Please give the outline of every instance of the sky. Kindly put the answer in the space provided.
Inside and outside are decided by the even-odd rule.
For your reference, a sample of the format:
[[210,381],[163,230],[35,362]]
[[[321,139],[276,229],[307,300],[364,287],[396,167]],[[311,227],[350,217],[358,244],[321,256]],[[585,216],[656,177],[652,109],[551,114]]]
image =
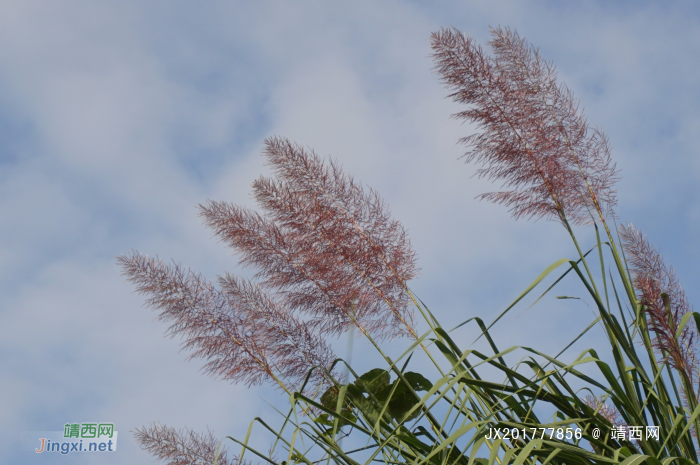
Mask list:
[[[354,178],[378,190],[409,232],[422,273],[410,285],[448,328],[475,315],[491,321],[550,263],[575,254],[562,227],[552,222],[513,221],[503,207],[476,201],[474,197],[495,187],[472,176],[476,169],[459,159],[466,149],[455,142],[475,129],[449,117],[462,109],[450,100],[431,67],[429,33],[453,25],[485,45],[491,25],[514,28],[557,65],[560,80],[573,89],[591,123],[605,130],[622,177],[617,186],[620,222],[638,225],[674,267],[692,302],[699,302],[700,254],[700,157],[700,9],[695,2],[595,2],[509,1],[417,2],[131,1],[0,2],[0,420],[0,464],[34,463],[147,464],[154,460],[139,449],[129,430],[156,422],[242,438],[254,416],[277,420],[272,406],[285,406],[286,399],[270,387],[248,388],[201,375],[202,361],[186,362],[179,340],[163,337],[167,328],[121,276],[115,257],[133,250],[181,263],[212,278],[227,271],[248,273],[199,221],[196,205],[212,198],[252,206],[250,184],[266,170],[260,153],[264,138],[278,134],[338,160]],[[504,347],[523,344],[554,354],[594,318],[584,302],[549,300],[516,318],[527,306],[500,322],[493,334]],[[116,454],[58,457],[20,451],[15,439],[26,432],[61,430],[66,422],[112,421],[120,436]],[[354,358],[360,370],[373,362],[358,356],[366,349],[359,340]],[[573,353],[593,346],[600,335],[592,334]],[[391,347],[399,352],[408,342],[396,340]],[[565,290],[582,293],[573,283]],[[583,242],[593,243],[588,229]]]

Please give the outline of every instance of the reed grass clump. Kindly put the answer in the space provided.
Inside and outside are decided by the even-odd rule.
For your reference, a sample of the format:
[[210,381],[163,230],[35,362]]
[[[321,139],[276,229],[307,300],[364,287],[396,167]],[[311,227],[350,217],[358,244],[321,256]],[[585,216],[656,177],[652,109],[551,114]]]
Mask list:
[[[453,99],[467,107],[453,117],[477,124],[478,132],[463,138],[467,161],[481,165],[476,175],[500,182],[504,190],[482,194],[479,198],[506,206],[514,218],[546,219],[561,224],[572,242],[573,257],[558,260],[544,270],[488,327],[480,318],[469,318],[461,326],[470,326],[489,343],[490,353],[463,347],[408,287],[418,272],[416,256],[404,227],[393,219],[378,193],[353,180],[340,166],[280,136],[267,139],[263,153],[274,175],[256,180],[252,191],[260,211],[212,200],[198,207],[205,224],[256,273],[251,281],[227,273],[212,282],[186,268],[133,252],[118,258],[125,275],[170,325],[170,334],[182,336],[192,358],[206,359],[205,371],[226,380],[253,385],[269,382],[288,395],[290,406],[275,423],[255,418],[245,439],[228,437],[217,444],[214,436],[157,425],[138,429],[135,436],[147,452],[171,465],[222,463],[326,464],[355,465],[382,462],[388,464],[639,464],[698,463],[699,379],[697,343],[700,314],[693,312],[674,272],[642,233],[632,226],[617,227],[615,185],[618,175],[605,134],[588,123],[570,89],[558,82],[554,66],[514,30],[493,29],[488,53],[458,29],[442,29],[431,36],[435,69]],[[595,318],[564,351],[593,329],[604,331],[604,343],[580,353],[571,363],[528,347],[499,348],[494,324],[549,278],[555,283],[542,290],[537,300],[549,295],[566,275],[574,278],[595,310]],[[377,351],[380,366],[363,374],[334,354],[329,339],[350,333],[366,338]],[[393,359],[382,349],[385,342],[403,339],[405,352]],[[249,442],[252,433],[269,436],[270,450],[260,451]],[[414,355],[430,362],[432,369],[414,369]],[[573,226],[590,229],[580,241]]]

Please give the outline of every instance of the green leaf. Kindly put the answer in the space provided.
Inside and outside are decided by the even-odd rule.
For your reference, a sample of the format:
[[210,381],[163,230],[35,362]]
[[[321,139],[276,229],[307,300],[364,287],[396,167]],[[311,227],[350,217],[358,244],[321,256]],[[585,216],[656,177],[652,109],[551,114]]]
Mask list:
[[319,415],[316,419],[312,420],[316,423],[328,426],[333,426],[333,422],[329,419],[329,415],[325,413],[321,415]]
[[369,371],[355,380],[355,385],[360,391],[373,394],[388,386],[391,379],[389,372],[380,368],[376,368]]
[[405,414],[411,410],[418,402],[418,399],[410,392],[407,391],[394,396],[389,403],[389,412],[392,417],[397,420],[403,419],[404,422],[409,421],[419,416],[421,412],[419,409],[415,410],[408,418],[403,418]]
[[421,374],[413,372],[408,372],[404,374],[404,377],[415,391],[428,391],[433,388],[433,384]]
[[336,387],[332,386],[322,395],[320,399],[321,405],[330,410],[335,410],[337,405],[338,397],[338,391]]
[[365,393],[370,393],[374,394],[378,392],[389,385],[390,379],[390,375],[388,371],[379,368],[375,368],[362,375],[355,381],[354,385],[361,391]]

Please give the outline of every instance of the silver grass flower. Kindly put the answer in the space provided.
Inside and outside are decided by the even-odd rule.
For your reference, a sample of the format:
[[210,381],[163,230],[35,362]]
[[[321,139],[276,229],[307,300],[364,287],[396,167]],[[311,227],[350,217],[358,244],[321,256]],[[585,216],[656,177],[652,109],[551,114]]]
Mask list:
[[335,162],[325,164],[317,155],[279,137],[266,140],[265,154],[276,175],[276,179],[260,178],[253,185],[255,198],[263,209],[263,215],[228,203],[211,201],[199,207],[206,223],[226,243],[241,255],[241,263],[255,267],[262,286],[276,293],[292,308],[310,316],[310,323],[323,334],[341,334],[354,324],[378,340],[414,333],[410,296],[405,283],[417,274],[414,254],[405,230],[393,219],[375,191],[366,191],[343,172]]
[[[141,448],[147,451],[159,461],[163,461],[168,465],[211,465],[214,461],[219,442],[211,431],[204,433],[197,433],[188,429],[178,430],[157,423],[149,427],[137,428],[135,432],[135,437]],[[229,457],[227,450],[223,446],[219,452],[217,465],[251,465],[248,461],[239,462],[238,457]]]
[[476,175],[502,182],[509,190],[483,194],[480,198],[507,206],[515,218],[546,218],[578,224],[590,222],[596,216],[602,220],[612,215],[616,200],[613,187],[617,177],[615,166],[611,161],[609,144],[603,133],[589,125],[572,93],[565,85],[557,83],[555,67],[542,59],[538,51],[513,31],[492,28],[493,39],[489,43],[495,56],[488,56],[472,39],[455,29],[444,29],[432,35],[432,49],[437,71],[456,102],[469,105],[470,109],[457,113],[454,117],[475,123],[481,132],[460,140],[471,148],[466,155],[467,162],[475,161],[483,165]]

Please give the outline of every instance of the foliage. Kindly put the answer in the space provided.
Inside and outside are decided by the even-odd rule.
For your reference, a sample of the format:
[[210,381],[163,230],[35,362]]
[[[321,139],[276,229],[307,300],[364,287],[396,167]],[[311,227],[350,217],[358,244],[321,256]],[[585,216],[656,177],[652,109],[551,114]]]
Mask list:
[[[456,101],[470,106],[455,117],[477,123],[481,132],[461,140],[471,147],[466,159],[483,164],[479,175],[502,181],[509,191],[485,194],[481,198],[507,206],[515,218],[545,218],[562,224],[577,254],[549,265],[488,327],[477,317],[462,323],[476,327],[493,353],[462,349],[406,284],[418,274],[414,254],[404,228],[392,218],[377,193],[354,182],[336,162],[328,162],[281,137],[267,140],[265,154],[276,177],[259,179],[252,187],[263,214],[219,201],[199,206],[206,225],[241,256],[241,262],[258,270],[252,282],[226,274],[215,285],[191,271],[134,253],[119,257],[126,275],[171,324],[170,333],[182,335],[193,356],[207,359],[207,371],[222,378],[254,385],[268,380],[289,395],[290,407],[277,428],[255,418],[245,439],[227,438],[243,447],[237,458],[215,450],[210,437],[190,436],[190,442],[207,453],[183,455],[189,441],[173,429],[142,429],[136,433],[145,449],[172,464],[215,462],[224,463],[256,459],[264,463],[336,463],[487,464],[697,463],[698,395],[697,337],[700,315],[692,311],[675,275],[643,235],[630,226],[618,229],[614,224],[616,170],[605,135],[588,124],[570,90],[557,82],[555,70],[523,39],[509,30],[495,29],[491,43],[492,57],[457,30],[442,30],[431,37],[436,69]],[[567,348],[594,327],[603,327],[608,345],[584,351],[570,364],[526,346],[500,350],[489,329],[548,278],[555,280],[536,300],[548,295],[566,275],[575,277],[595,306],[598,316]],[[385,364],[361,375],[334,354],[326,338],[356,330],[371,343]],[[410,342],[404,353],[392,360],[380,343],[404,335]],[[408,370],[413,355],[426,354],[438,375]],[[582,249],[571,225],[587,225],[596,238],[587,250]],[[632,427],[659,426],[659,438],[634,438],[623,431]],[[268,452],[257,451],[248,440],[261,430],[270,435],[272,447]],[[505,360],[519,354],[521,361],[512,367]],[[419,313],[421,325],[415,324],[411,306]],[[351,440],[362,447],[343,448]],[[494,436],[495,428],[509,433]]]

